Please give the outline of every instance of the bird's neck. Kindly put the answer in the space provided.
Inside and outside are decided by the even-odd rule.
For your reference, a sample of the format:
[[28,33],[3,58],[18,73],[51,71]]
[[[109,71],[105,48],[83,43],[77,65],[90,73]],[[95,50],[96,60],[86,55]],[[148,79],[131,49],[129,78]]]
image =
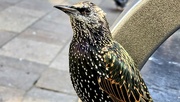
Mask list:
[[92,25],[91,27],[88,26],[84,23],[79,22],[77,23],[72,23],[73,33],[74,33],[73,36],[73,41],[77,43],[88,43],[89,45],[101,47],[105,46],[111,43],[112,43],[112,38],[111,33],[109,29],[109,28],[108,24],[106,27],[102,25],[103,26],[100,26],[97,28]]

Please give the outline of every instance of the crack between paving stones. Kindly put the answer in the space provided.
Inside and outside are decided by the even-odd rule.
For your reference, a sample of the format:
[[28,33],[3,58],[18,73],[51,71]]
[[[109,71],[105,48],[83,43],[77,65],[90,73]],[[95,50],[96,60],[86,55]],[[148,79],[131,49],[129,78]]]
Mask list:
[[41,74],[46,70],[42,71],[43,72],[39,74],[39,78],[38,76],[37,80],[35,80],[31,87],[27,90],[25,90],[25,94],[23,95],[23,99],[21,100],[23,100],[25,96],[26,96],[29,91],[35,87],[36,87],[36,84],[41,77],[43,75]]
[[[58,56],[65,48],[67,45],[71,40],[71,38],[69,38],[62,48],[61,48],[54,58],[49,62],[48,66],[49,66],[54,62],[52,61],[56,61],[55,60]],[[67,56],[68,56],[68,55],[67,54]]]
[[63,94],[76,96],[75,95],[77,94],[71,94],[66,92],[54,90],[52,89],[45,88],[37,86],[34,86],[40,89],[52,92]]

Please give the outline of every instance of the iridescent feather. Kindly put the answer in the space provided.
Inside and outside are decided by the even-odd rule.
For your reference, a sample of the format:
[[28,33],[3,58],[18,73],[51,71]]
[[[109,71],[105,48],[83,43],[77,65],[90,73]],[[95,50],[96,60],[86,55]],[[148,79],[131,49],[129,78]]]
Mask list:
[[81,2],[71,6],[60,5],[55,7],[63,11],[70,16],[70,19],[73,31],[73,38],[70,45],[69,54],[69,63],[71,80],[74,88],[77,94],[83,102],[142,102],[153,102],[150,96],[147,88],[141,76],[132,59],[121,45],[114,41],[112,37],[110,32],[108,23],[106,19],[105,14],[102,9],[90,2],[86,1],[85,2]]

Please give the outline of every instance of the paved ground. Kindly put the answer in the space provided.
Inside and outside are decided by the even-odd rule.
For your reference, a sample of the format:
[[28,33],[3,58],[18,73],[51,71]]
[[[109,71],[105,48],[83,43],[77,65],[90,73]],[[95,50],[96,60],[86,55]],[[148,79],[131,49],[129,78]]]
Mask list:
[[[53,9],[53,5],[60,4],[72,4],[81,0],[0,0],[0,102],[77,102],[77,97],[73,89],[69,78],[68,67],[68,49],[70,40],[72,36],[72,32],[68,16],[62,12],[54,8]],[[115,6],[113,0],[91,0],[102,8],[107,14],[107,18],[111,26],[115,20],[121,12],[115,10]]]
[[[81,0],[12,0],[0,0],[0,102],[77,102],[77,97],[73,89],[69,78],[68,67],[68,47],[72,36],[72,32],[68,16],[62,12],[54,8],[53,9],[53,5],[60,4],[72,4]],[[155,102],[180,102],[180,52],[180,43],[179,45],[180,37],[180,30],[167,40],[153,55],[148,61],[143,68],[141,72],[148,86],[153,98]],[[116,11],[114,3],[112,0],[91,0],[101,7],[107,14],[107,18],[111,26],[115,20],[121,12]]]

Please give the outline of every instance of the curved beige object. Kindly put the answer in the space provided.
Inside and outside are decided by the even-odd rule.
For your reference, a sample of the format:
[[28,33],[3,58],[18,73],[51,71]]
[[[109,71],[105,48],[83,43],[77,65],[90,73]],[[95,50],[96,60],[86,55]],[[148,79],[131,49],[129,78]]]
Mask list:
[[117,22],[114,25],[112,30],[113,36],[115,39],[117,41],[123,46],[136,62],[139,68],[141,68],[144,63],[147,59],[154,51],[159,45],[160,44],[171,35],[174,30],[179,26],[180,22],[180,8],[179,10],[180,4],[180,0],[140,0],[138,3],[127,12],[125,14],[123,17],[118,18]]

